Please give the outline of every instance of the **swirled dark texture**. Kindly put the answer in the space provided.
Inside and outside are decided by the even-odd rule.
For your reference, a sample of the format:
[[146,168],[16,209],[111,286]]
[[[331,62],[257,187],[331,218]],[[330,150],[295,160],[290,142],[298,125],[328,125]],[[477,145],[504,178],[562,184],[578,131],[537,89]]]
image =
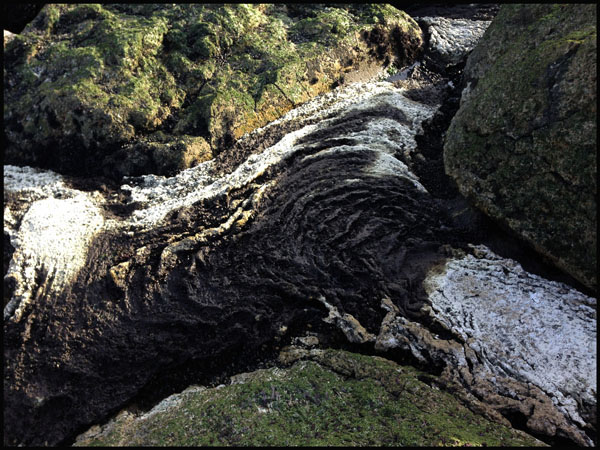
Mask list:
[[407,316],[417,319],[425,297],[420,283],[428,266],[443,256],[437,249],[451,238],[451,228],[437,202],[417,183],[406,167],[397,174],[378,168],[381,159],[394,157],[382,152],[379,141],[363,142],[370,126],[385,120],[397,133],[414,128],[400,108],[394,108],[387,96],[372,97],[387,102],[388,108],[367,107],[347,112],[297,139],[294,153],[268,169],[255,182],[224,195],[196,202],[193,206],[173,211],[159,226],[133,234],[106,231],[96,236],[88,251],[87,260],[75,283],[56,296],[46,296],[23,320],[5,328],[5,354],[8,368],[5,383],[6,420],[13,425],[5,434],[9,444],[55,444],[122,405],[157,374],[191,361],[204,366],[204,373],[214,372],[214,361],[244,364],[274,350],[281,335],[289,335],[310,325],[314,330],[330,327],[322,321],[328,311],[319,299],[354,317],[371,333],[377,333],[385,312],[380,306],[382,297],[390,298]]

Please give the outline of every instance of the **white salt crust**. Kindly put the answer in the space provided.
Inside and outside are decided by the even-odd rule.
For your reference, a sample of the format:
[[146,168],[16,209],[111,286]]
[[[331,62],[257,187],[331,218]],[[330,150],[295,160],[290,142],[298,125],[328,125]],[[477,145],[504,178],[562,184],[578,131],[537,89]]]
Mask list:
[[462,60],[475,46],[490,25],[491,21],[478,21],[466,19],[455,19],[440,17],[420,17],[419,21],[426,23],[429,27],[430,36],[429,41],[430,48],[438,52],[448,64],[456,64]]
[[499,257],[484,246],[476,246],[476,256],[469,255],[461,259],[450,259],[440,273],[432,273],[426,278],[424,285],[431,301],[431,315],[458,335],[476,352],[483,366],[492,374],[505,376],[536,385],[548,394],[559,409],[577,423],[584,424],[577,411],[577,399],[583,399],[591,404],[596,403],[597,354],[596,337],[596,300],[564,284],[548,280],[527,272],[515,261]]
[[99,200],[97,196],[68,188],[64,183],[61,176],[51,171],[43,171],[25,167],[10,166],[4,166],[4,187],[7,192],[18,193],[20,201],[26,205],[17,231],[14,213],[7,207],[4,212],[5,229],[15,250],[9,265],[7,276],[12,278],[15,286],[13,296],[4,309],[4,320],[14,315],[14,320],[19,321],[25,308],[35,296],[39,287],[43,287],[43,294],[58,293],[66,286],[84,265],[88,246],[93,236],[102,228],[104,221],[100,210],[97,205]]

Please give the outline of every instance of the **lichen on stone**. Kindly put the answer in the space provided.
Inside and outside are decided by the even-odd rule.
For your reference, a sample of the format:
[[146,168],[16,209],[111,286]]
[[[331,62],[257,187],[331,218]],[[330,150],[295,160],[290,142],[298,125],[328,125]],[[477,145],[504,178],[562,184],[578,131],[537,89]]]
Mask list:
[[[47,4],[25,31],[6,44],[4,69],[7,158],[10,163],[34,165],[74,174],[100,174],[117,179],[124,175],[139,175],[147,173],[172,174],[210,158],[244,134],[267,124],[297,105],[342,83],[347,72],[357,72],[370,64],[389,65],[396,60],[400,63],[413,59],[422,44],[421,31],[410,17],[390,6],[376,5],[347,6],[251,4],[209,5]],[[162,132],[168,139],[156,139],[156,132]],[[206,147],[200,154],[193,148]]]
[[467,61],[465,72],[467,87],[463,93],[461,105],[447,132],[444,159],[447,173],[455,179],[460,190],[488,215],[507,227],[562,269],[592,290],[597,290],[596,152],[597,148],[596,103],[596,8],[592,5],[547,5],[504,5]]

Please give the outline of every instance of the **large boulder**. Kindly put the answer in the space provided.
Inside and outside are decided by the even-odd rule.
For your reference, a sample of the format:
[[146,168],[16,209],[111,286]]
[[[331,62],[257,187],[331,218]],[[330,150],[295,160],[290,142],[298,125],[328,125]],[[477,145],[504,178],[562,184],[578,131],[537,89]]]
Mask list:
[[[437,107],[412,100],[390,82],[356,83],[316,98],[237,142],[236,153],[248,155],[239,164],[225,158],[225,154],[168,178],[152,174],[129,180],[129,185],[91,187],[77,179],[38,169],[5,166],[4,214],[6,250],[4,345],[4,445],[58,445],[71,442],[75,435],[133,403],[150,405],[193,384],[207,384],[240,371],[252,370],[280,353],[280,348],[297,339],[331,348],[346,346],[368,353],[380,352],[394,361],[415,362],[479,414],[506,426],[526,427],[544,440],[592,445],[595,434],[595,300],[559,284],[527,275],[517,264],[465,244],[475,233],[448,210],[448,201],[432,197],[410,168],[420,156],[415,138]],[[378,410],[388,419],[376,426],[382,443],[396,444],[389,418],[414,399],[430,399],[423,405],[427,423],[447,424],[433,429],[417,418],[401,422],[427,427],[403,442],[413,445],[437,444],[430,436],[470,443],[509,444],[465,429],[448,437],[446,400],[432,401],[431,390],[421,386],[420,391]],[[264,150],[254,144],[269,141],[283,129],[286,134]],[[253,417],[275,418],[251,415],[247,424],[231,423],[234,432],[252,427]],[[320,413],[313,410],[302,423],[322,423]],[[349,418],[354,405],[368,404],[361,396],[343,413]],[[372,430],[363,428],[364,442],[374,444]],[[115,428],[120,443],[121,426],[130,424],[127,415]],[[200,431],[201,422],[181,424]],[[129,442],[141,445],[135,431]],[[152,422],[150,428],[164,429],[160,423]],[[226,417],[215,409],[217,421]]]
[[531,4],[527,5],[504,5],[469,58],[465,68],[465,84],[460,107],[447,132],[444,155],[446,172],[455,179],[461,192],[485,213],[513,231],[556,265],[593,290],[597,289],[596,260],[596,6],[590,5]]
[[115,178],[148,173],[171,174],[210,158],[245,133],[267,124],[295,106],[344,82],[371,75],[393,62],[411,62],[422,45],[422,33],[417,24],[405,13],[387,5],[360,5],[337,7],[317,5],[146,5],[52,4],[46,6],[28,27],[6,45],[4,77],[6,158],[9,163],[34,165],[74,174],[101,174]]
[[[415,167],[427,166],[427,154],[416,143],[425,123],[436,115],[435,86],[421,103],[414,89],[429,89],[420,76],[414,87],[410,81],[354,83],[308,101],[277,120],[237,140],[234,146],[210,160],[171,177],[145,175],[118,186],[26,167],[5,166],[4,219],[6,275],[4,321],[4,445],[65,445],[91,424],[104,422],[115,412],[133,404],[144,408],[195,383],[205,385],[270,362],[295,338],[332,348],[346,347],[366,353],[379,352],[399,362],[413,361],[486,417],[507,426],[526,427],[551,443],[565,440],[583,445],[595,444],[595,300],[524,273],[516,264],[467,245],[479,232],[449,200],[431,195]],[[441,417],[431,391],[423,386],[407,400],[424,399],[426,421],[402,419],[403,425],[413,425],[416,438],[402,441],[414,445],[445,443],[499,443],[475,433],[468,439],[426,426]],[[388,419],[375,430],[361,428],[368,444],[374,430],[385,443],[394,443],[393,421],[400,405],[388,401],[379,411]],[[359,396],[346,411],[361,411],[352,405],[380,407]],[[303,423],[322,423],[320,413],[314,410]],[[202,437],[199,422],[189,422],[189,427]],[[229,422],[235,430],[254,427],[250,425]],[[227,418],[215,409],[218,420]]]

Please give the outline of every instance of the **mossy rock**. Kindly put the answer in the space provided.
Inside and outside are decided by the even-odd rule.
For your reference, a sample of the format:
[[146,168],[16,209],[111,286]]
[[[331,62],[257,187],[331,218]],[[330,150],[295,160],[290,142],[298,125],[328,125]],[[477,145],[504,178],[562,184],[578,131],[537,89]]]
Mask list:
[[422,46],[421,30],[409,16],[387,5],[217,5],[182,4],[176,5],[146,4],[47,4],[28,27],[6,45],[4,71],[6,162],[39,166],[74,174],[100,174],[117,178],[131,165],[132,174],[147,172],[168,174],[188,165],[187,151],[176,145],[161,148],[172,153],[170,164],[156,165],[149,159],[145,167],[141,151],[132,151],[131,163],[116,164],[128,158],[127,148],[135,149],[137,140],[147,142],[159,131],[176,141],[185,136],[205,139],[213,154],[226,148],[240,136],[277,118],[293,107],[341,83],[347,70],[359,71],[368,64],[410,63]]
[[75,446],[144,446],[149,445],[172,446],[362,446],[368,445],[405,446],[544,446],[541,442],[526,434],[489,421],[478,416],[463,406],[451,395],[420,381],[424,374],[412,367],[400,366],[389,360],[337,350],[314,350],[288,368],[265,369],[232,377],[232,384],[212,388],[192,387],[163,401],[149,413],[140,415],[124,410],[106,425],[93,427],[77,439]]
[[597,48],[596,9],[595,5],[574,5],[539,4],[535,5],[504,5],[469,58],[465,70],[466,87],[460,107],[447,132],[444,157],[447,173],[455,179],[461,192],[473,201],[481,210],[513,231],[556,265],[593,290],[597,290],[596,265],[597,256],[596,221],[597,130],[596,95]]

